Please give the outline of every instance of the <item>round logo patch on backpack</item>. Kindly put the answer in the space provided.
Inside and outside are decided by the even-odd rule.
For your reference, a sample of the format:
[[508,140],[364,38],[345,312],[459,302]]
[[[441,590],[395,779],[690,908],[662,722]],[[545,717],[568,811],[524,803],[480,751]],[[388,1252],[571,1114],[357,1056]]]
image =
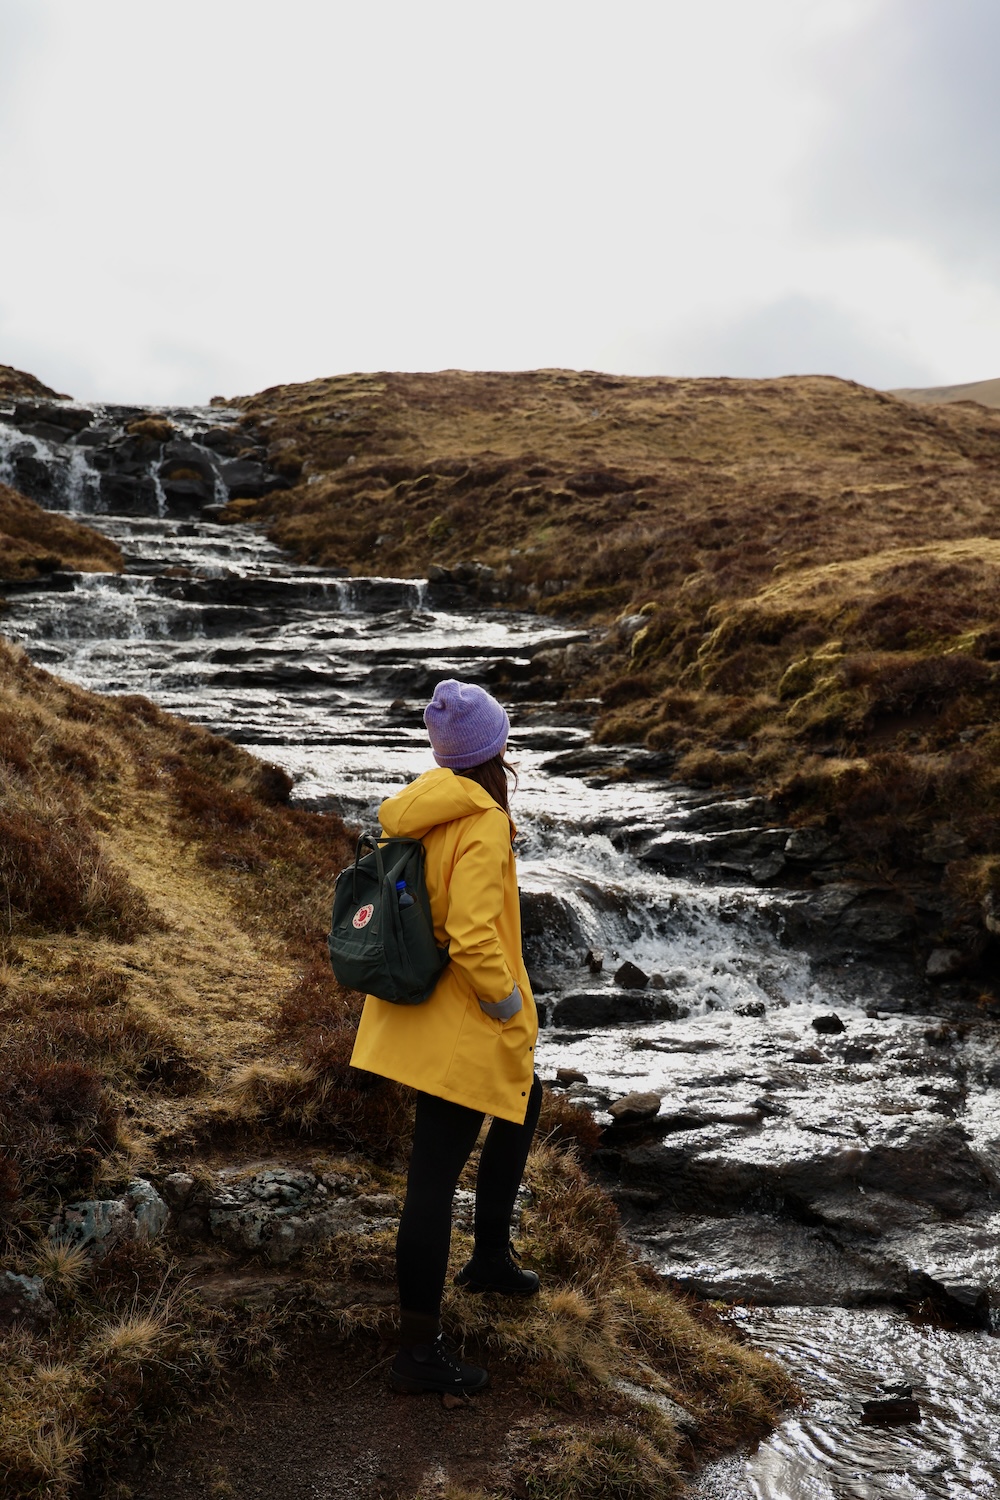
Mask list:
[[366,904],[357,911],[353,918],[353,926],[357,929],[362,929],[369,923],[374,913],[374,905],[370,904]]

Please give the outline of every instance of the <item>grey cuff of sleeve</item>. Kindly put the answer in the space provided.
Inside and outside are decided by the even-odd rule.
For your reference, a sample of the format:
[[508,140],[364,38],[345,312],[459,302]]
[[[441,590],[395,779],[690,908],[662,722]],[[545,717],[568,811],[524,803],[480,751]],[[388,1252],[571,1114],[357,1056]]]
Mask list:
[[479,1000],[480,1009],[486,1014],[501,1021],[509,1019],[521,1010],[523,1004],[521,994],[516,984],[510,995],[500,1001],[494,1002]]

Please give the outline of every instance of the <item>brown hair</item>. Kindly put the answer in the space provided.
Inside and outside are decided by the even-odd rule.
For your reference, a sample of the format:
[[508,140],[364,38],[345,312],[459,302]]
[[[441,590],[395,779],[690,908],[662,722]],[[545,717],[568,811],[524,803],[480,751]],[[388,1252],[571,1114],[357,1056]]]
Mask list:
[[508,777],[513,778],[513,790],[517,788],[517,775],[514,767],[510,765],[502,751],[490,759],[478,765],[456,772],[456,774],[474,781],[486,790],[509,817],[510,813],[508,797]]

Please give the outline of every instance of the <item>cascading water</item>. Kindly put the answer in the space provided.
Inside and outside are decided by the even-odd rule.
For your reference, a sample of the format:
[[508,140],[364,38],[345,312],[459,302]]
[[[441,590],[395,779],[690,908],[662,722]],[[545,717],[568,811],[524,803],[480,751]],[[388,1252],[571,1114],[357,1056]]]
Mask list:
[[[215,520],[229,486],[264,489],[276,482],[225,409],[150,411],[32,401],[0,412],[0,476],[49,505],[86,514],[125,551],[124,575],[84,575],[12,596],[3,629],[48,668],[99,692],[139,692],[285,766],[294,777],[296,801],[370,825],[385,794],[431,764],[419,712],[435,682],[448,675],[481,681],[510,703],[520,783],[515,802],[527,953],[549,1021],[538,1050],[543,1075],[565,1066],[587,1076],[574,1093],[601,1112],[614,1097],[643,1086],[663,1096],[656,1137],[630,1150],[627,1134],[603,1154],[639,1247],[675,1279],[704,1295],[772,1302],[775,1311],[738,1315],[753,1338],[787,1358],[817,1400],[807,1413],[790,1418],[750,1461],[705,1475],[702,1495],[775,1500],[809,1497],[988,1495],[1000,1484],[1000,1459],[984,1435],[1000,1409],[1000,1394],[982,1378],[1000,1273],[982,1260],[994,1220],[984,1178],[1000,1182],[1000,1127],[993,1102],[1000,1058],[986,1031],[927,1050],[928,1019],[905,1015],[891,985],[846,959],[820,967],[780,938],[789,893],[742,875],[696,877],[674,860],[677,847],[712,843],[696,822],[708,799],[654,778],[655,756],[586,748],[594,704],[551,702],[541,655],[580,634],[524,614],[444,605],[433,586],[416,580],[350,578],[293,564],[253,529]],[[980,1328],[941,1335],[925,1386],[981,1381],[975,1423],[963,1428],[974,1402],[937,1402],[935,1421],[900,1436],[859,1427],[851,1406],[899,1369],[902,1343],[914,1344],[905,1372],[919,1386],[921,1338],[898,1308],[931,1285]],[[920,1192],[940,1161],[969,1201]],[[650,977],[643,991],[622,990],[613,973],[627,959]],[[835,1004],[847,1032],[831,1039],[812,1028]],[[600,973],[583,963],[586,950],[604,951]],[[847,1310],[866,1301],[885,1304],[876,1313]]]

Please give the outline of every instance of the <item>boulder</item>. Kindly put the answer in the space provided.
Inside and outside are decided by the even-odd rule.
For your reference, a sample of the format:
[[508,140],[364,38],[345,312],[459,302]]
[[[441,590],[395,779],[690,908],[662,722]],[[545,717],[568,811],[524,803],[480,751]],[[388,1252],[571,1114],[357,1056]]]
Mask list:
[[649,976],[637,966],[630,961],[625,961],[614,974],[615,983],[623,988],[640,990],[645,989],[649,982]]
[[231,498],[260,498],[276,490],[289,488],[289,481],[277,475],[262,464],[252,460],[237,459],[224,463],[221,467],[221,475]]
[[46,1294],[43,1281],[39,1278],[3,1270],[0,1274],[0,1327],[6,1327],[19,1322],[38,1328],[42,1327],[55,1316],[56,1308]]
[[529,967],[549,968],[560,962],[568,967],[577,968],[579,964],[579,955],[584,946],[584,933],[574,904],[567,898],[550,891],[534,891],[521,889],[520,904],[524,958]]
[[846,1028],[841,1018],[834,1013],[813,1017],[811,1024],[814,1030],[821,1034],[828,1035],[835,1035],[845,1032]]
[[622,1023],[638,1023],[663,1019],[676,1020],[681,1014],[681,1007],[663,991],[601,991],[569,994],[551,1006],[550,1024],[556,1027],[590,1028]]
[[633,1125],[653,1119],[659,1112],[661,1101],[660,1095],[652,1092],[632,1092],[610,1104],[608,1111],[616,1125]]

